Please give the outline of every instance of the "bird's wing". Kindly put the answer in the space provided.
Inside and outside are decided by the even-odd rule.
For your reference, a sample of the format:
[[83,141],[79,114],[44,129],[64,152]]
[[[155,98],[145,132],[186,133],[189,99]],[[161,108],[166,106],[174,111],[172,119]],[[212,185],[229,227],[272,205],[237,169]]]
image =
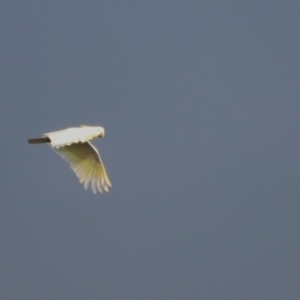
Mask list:
[[74,143],[83,143],[95,138],[99,135],[99,128],[104,129],[100,127],[95,127],[85,126],[87,127],[75,128],[70,128],[58,131],[43,134],[44,137],[48,137],[50,139],[52,147],[58,148],[59,147],[63,147],[68,145],[68,146]]
[[79,179],[80,183],[84,184],[83,185],[86,190],[90,184],[93,191],[96,194],[97,190],[102,193],[104,189],[107,193],[110,186],[112,186],[109,179],[99,154],[96,148],[92,144],[88,142],[78,143],[62,147],[52,147],[60,156],[70,164],[70,166],[75,173]]

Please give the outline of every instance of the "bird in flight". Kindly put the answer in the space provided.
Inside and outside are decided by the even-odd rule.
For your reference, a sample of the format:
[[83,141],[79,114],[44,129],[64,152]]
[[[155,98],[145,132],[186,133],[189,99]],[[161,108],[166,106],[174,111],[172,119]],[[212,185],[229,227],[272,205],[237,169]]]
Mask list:
[[56,151],[63,159],[67,161],[86,190],[90,185],[93,193],[100,192],[101,194],[103,190],[107,192],[112,185],[107,174],[99,153],[97,150],[89,141],[95,138],[101,138],[105,136],[105,131],[103,127],[83,126],[75,128],[70,128],[58,131],[43,134],[41,138],[28,139],[29,144],[49,143],[52,149]]

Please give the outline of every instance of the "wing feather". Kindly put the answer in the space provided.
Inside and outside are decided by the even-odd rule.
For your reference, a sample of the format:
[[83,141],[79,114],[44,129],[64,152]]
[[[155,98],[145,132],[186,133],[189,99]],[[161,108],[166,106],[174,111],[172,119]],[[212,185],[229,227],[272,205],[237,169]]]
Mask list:
[[70,128],[58,131],[43,134],[43,137],[47,137],[50,141],[51,145],[56,148],[67,146],[68,146],[75,143],[84,143],[89,141],[90,140],[100,136],[104,136],[104,128],[100,127],[84,126],[85,127],[77,128]]
[[93,192],[96,193],[97,189],[101,194],[103,190],[108,191],[110,186],[112,186],[105,169],[100,156],[96,148],[89,142],[81,142],[77,143],[64,146],[58,146],[56,147],[52,145],[52,147],[63,159],[67,161],[79,180],[83,185],[86,190],[90,185]]

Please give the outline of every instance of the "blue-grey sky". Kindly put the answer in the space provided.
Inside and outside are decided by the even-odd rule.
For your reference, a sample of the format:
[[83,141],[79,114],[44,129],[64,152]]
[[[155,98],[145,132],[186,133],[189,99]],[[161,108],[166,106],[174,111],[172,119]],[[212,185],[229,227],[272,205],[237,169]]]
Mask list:
[[[39,299],[176,300],[300,299],[300,141],[299,137],[300,119],[300,1],[8,1],[2,1],[0,5],[0,77],[1,114],[0,121],[1,146],[0,233],[0,299],[29,300]],[[106,130],[106,138],[94,142],[99,150],[113,185],[109,193],[95,195],[85,190],[67,164],[46,145],[29,146],[26,140],[44,133],[83,124],[103,126]]]

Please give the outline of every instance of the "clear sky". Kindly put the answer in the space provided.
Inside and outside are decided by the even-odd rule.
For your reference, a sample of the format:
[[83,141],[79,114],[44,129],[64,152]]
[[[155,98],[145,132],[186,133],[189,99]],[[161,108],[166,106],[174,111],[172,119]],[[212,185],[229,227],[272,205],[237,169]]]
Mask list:
[[[0,77],[1,188],[0,193],[0,299],[27,300],[80,299],[129,300],[197,300],[300,299],[300,135],[300,1],[69,1],[0,1]],[[99,150],[113,185],[109,193],[95,195],[89,190],[85,191],[68,165],[46,145],[29,146],[25,140],[53,131],[82,124],[103,126],[106,130],[106,137],[93,143]]]

